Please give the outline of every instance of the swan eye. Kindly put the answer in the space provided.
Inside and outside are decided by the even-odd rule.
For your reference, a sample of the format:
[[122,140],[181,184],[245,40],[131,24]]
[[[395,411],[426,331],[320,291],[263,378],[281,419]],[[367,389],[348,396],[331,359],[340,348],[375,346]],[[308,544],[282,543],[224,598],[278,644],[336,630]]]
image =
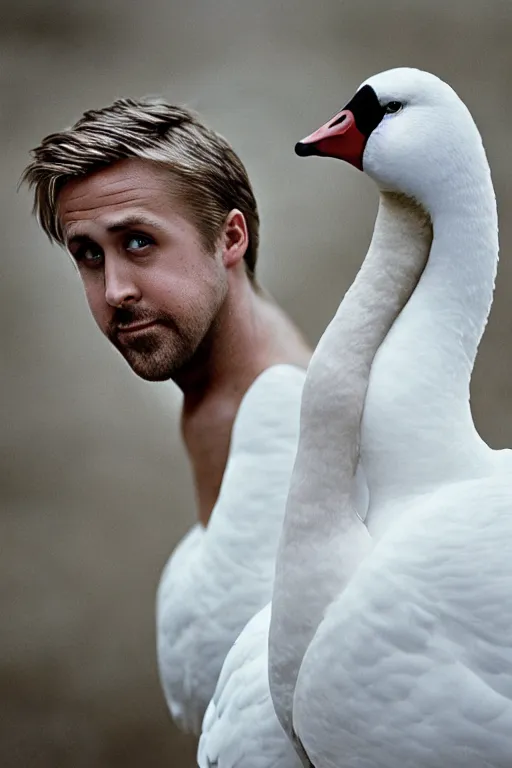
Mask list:
[[386,114],[393,114],[399,112],[403,108],[403,104],[401,102],[397,101],[390,101],[390,102],[386,104],[384,109]]

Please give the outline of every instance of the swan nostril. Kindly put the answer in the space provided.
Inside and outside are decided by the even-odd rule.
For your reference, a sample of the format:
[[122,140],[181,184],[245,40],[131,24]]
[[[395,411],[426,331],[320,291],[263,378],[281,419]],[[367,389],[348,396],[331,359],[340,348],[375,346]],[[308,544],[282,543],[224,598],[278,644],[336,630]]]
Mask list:
[[345,120],[347,116],[346,114],[342,114],[342,115],[332,122],[329,126],[329,128],[333,128],[335,126],[340,124],[345,121]]

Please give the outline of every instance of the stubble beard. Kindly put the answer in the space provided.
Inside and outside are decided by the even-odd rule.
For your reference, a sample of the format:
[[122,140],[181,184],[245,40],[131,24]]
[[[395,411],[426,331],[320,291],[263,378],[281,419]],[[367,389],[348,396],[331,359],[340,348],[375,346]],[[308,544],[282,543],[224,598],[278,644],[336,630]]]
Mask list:
[[125,359],[136,375],[147,381],[155,382],[171,380],[177,381],[184,369],[189,366],[216,324],[216,320],[222,301],[219,305],[212,307],[209,314],[200,318],[196,316],[193,321],[184,326],[178,327],[174,321],[168,318],[159,319],[157,325],[141,333],[126,337],[113,328],[108,331],[107,336]]
[[182,367],[186,365],[194,355],[196,348],[201,340],[196,342],[188,338],[179,337],[173,330],[166,328],[151,329],[151,330],[132,339],[128,342],[117,339],[115,345],[136,375],[145,380],[155,382],[174,379]]

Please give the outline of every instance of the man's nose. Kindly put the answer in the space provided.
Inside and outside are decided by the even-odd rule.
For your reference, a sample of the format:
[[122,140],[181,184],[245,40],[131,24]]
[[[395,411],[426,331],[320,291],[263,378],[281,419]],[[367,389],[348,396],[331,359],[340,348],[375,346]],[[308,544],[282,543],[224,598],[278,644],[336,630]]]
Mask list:
[[110,259],[106,258],[104,271],[105,289],[105,298],[107,303],[113,307],[118,307],[124,304],[136,303],[140,298],[140,291],[134,279],[130,265],[124,264],[118,259]]

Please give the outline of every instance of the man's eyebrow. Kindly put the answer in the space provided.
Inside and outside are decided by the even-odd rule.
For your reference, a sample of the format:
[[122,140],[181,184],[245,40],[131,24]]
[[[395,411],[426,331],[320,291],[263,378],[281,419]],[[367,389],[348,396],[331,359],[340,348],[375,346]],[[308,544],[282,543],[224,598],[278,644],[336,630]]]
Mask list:
[[132,215],[129,215],[113,223],[107,227],[107,231],[114,233],[140,226],[147,226],[155,229],[162,230],[163,228],[161,222],[151,217],[141,214],[136,214]]
[[[106,228],[109,233],[116,233],[121,232],[141,226],[145,226],[154,229],[162,231],[163,227],[161,222],[155,219],[142,214],[132,214],[113,222]],[[73,242],[89,241],[94,239],[90,234],[80,231],[80,224],[75,227],[71,225],[66,236],[66,241],[68,245]]]

